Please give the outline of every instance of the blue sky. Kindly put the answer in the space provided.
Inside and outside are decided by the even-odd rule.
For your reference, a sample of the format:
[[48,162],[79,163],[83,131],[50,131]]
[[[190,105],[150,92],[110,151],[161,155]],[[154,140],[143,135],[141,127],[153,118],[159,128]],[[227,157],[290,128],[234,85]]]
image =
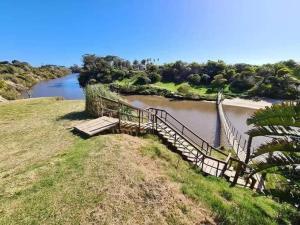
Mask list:
[[228,63],[242,62],[259,64],[289,59],[300,61],[300,0],[294,0],[49,0],[45,1],[39,0],[0,0],[0,60],[8,60],[17,59],[27,61],[35,65],[49,64],[71,65],[75,63],[81,63],[81,56],[86,53],[94,53],[98,55],[113,54],[130,60],[146,58],[159,58],[161,62],[168,62],[177,60],[205,62],[205,61],[221,59]]

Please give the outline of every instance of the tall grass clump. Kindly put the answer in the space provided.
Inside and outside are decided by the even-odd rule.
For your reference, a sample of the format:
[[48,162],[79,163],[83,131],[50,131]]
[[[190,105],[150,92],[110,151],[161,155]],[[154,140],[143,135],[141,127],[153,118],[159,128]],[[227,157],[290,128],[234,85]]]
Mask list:
[[99,117],[109,113],[107,109],[114,110],[118,111],[118,104],[111,102],[107,101],[101,97],[105,97],[109,99],[117,101],[121,99],[121,97],[115,93],[111,92],[107,87],[101,84],[95,84],[93,85],[87,85],[85,89],[85,93],[86,101],[85,109],[88,114],[94,117]]

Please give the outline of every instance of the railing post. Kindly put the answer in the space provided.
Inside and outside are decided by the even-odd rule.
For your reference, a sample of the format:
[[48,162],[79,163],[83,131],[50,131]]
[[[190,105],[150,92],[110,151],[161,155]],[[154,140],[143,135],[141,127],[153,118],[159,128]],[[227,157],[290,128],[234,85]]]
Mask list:
[[119,100],[118,103],[118,111],[119,125],[119,132],[121,132],[121,104]]
[[240,161],[237,167],[235,176],[231,185],[232,186],[234,186],[237,182],[240,175],[243,169],[243,166],[241,162]]
[[138,133],[140,134],[141,120],[141,112],[142,111],[138,110],[139,121],[137,122],[139,122],[138,127]]
[[154,134],[154,116],[155,115],[151,114],[152,127],[152,131]]
[[176,141],[177,135],[176,136],[177,133],[175,131],[174,142],[174,147],[176,145]]
[[196,164],[197,166],[199,155],[199,150],[197,150],[196,159]]
[[231,154],[230,152],[226,160],[225,159],[225,163],[223,169],[221,170],[220,177],[224,175],[228,167],[229,168],[230,168],[231,162]]
[[240,135],[238,143],[238,149],[240,145],[241,135]]
[[251,181],[252,180],[250,185],[250,189],[254,189],[255,185],[257,181],[254,177],[251,177]]

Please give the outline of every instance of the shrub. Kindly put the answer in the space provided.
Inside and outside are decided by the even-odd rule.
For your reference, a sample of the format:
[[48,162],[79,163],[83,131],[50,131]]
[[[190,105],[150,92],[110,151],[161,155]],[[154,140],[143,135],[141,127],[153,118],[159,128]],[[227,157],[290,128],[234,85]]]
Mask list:
[[180,94],[186,95],[190,94],[191,90],[191,89],[190,85],[189,85],[185,83],[185,84],[180,85],[177,90]]
[[149,77],[151,81],[151,83],[155,83],[161,81],[161,75],[160,74],[155,72],[151,72],[149,75]]
[[123,80],[126,76],[126,72],[118,69],[114,69],[116,70],[112,70],[112,79],[115,80]]
[[277,75],[280,76],[286,75],[287,74],[291,74],[291,70],[288,68],[284,67],[282,68],[277,71]]
[[136,85],[143,85],[151,83],[151,80],[145,75],[142,75],[138,76],[134,83]]
[[85,89],[85,93],[86,101],[85,109],[88,114],[94,117],[98,117],[108,113],[107,109],[117,110],[118,106],[117,104],[114,104],[102,98],[103,97],[105,97],[114,100],[119,100],[120,98],[118,95],[112,92],[102,84],[97,84],[93,85],[87,85]]

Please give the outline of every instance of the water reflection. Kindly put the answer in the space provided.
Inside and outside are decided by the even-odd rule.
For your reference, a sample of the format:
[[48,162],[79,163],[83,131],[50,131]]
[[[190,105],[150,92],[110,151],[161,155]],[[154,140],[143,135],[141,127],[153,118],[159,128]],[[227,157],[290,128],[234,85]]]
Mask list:
[[[34,86],[30,91],[31,97],[43,97],[60,96],[64,97],[66,99],[83,99],[84,95],[83,91],[80,87],[78,81],[78,74],[71,74],[64,77],[51,80],[47,81],[43,81]],[[26,97],[26,93],[22,96]]]

